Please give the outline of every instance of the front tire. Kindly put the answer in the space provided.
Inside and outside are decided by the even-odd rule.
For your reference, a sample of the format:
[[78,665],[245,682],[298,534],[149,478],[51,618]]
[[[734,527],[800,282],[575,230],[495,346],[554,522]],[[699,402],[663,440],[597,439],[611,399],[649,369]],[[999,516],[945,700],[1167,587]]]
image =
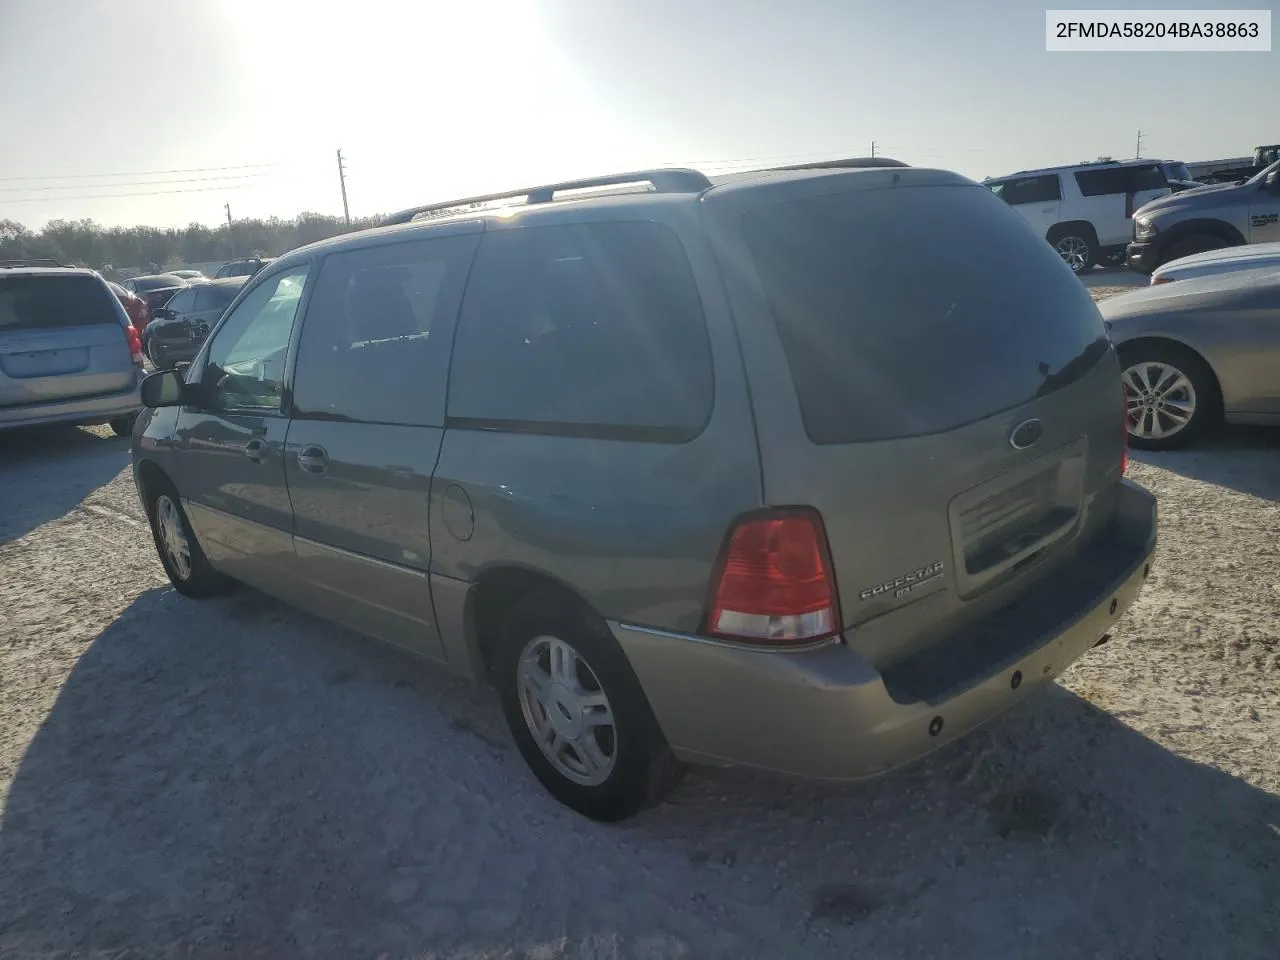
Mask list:
[[225,591],[231,584],[231,580],[213,568],[199,545],[175,489],[166,481],[156,481],[148,492],[147,512],[153,538],[160,560],[171,583],[177,591],[188,597],[202,599]]
[[574,599],[552,590],[535,592],[515,606],[495,652],[494,674],[507,722],[519,750],[536,777],[557,800],[591,819],[608,822],[623,820],[667,794],[680,768],[664,739],[630,663],[600,617]]
[[1120,349],[1126,408],[1126,427],[1130,444],[1137,449],[1166,450],[1182,447],[1192,442],[1217,415],[1220,403],[1216,379],[1207,364],[1196,354],[1183,348],[1158,343]]
[[1224,248],[1229,244],[1220,237],[1209,234],[1195,234],[1177,241],[1170,246],[1168,254],[1160,265],[1189,256],[1200,253]]

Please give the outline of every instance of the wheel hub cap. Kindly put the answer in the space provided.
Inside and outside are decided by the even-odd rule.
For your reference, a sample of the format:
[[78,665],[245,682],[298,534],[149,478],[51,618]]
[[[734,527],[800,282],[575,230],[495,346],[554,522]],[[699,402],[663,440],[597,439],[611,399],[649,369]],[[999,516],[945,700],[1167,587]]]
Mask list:
[[522,715],[528,730],[542,753],[558,773],[579,784],[593,786],[604,782],[612,772],[617,760],[617,733],[610,701],[592,668],[570,644],[556,637],[541,634],[529,641],[521,653],[517,668],[517,691]]
[[584,725],[582,711],[577,698],[570,690],[558,684],[553,684],[549,691],[546,706],[550,721],[557,734],[571,741],[581,736]]
[[180,516],[175,503],[166,495],[161,495],[156,502],[156,519],[160,542],[174,572],[180,579],[186,580],[191,574],[190,548]]

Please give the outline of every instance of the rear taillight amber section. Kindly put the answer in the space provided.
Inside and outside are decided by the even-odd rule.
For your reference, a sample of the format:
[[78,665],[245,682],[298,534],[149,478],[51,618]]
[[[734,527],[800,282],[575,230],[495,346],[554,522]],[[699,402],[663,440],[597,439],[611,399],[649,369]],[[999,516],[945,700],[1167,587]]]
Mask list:
[[806,643],[830,637],[839,632],[839,615],[833,574],[824,529],[817,512],[806,509],[789,509],[750,515],[736,522],[725,541],[704,629],[715,637],[769,645]]

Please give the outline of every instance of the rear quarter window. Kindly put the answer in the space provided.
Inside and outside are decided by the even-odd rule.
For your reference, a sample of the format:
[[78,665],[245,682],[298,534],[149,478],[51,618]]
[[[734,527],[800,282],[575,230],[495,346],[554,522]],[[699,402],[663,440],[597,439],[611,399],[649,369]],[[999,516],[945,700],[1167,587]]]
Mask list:
[[873,441],[949,430],[1023,403],[1069,384],[1089,370],[1108,349],[1102,320],[1087,291],[1046,243],[985,189],[975,186],[898,187],[815,197],[758,207],[744,215],[744,233],[774,316],[808,435],[817,444]]
[[486,234],[481,242],[461,310],[449,382],[448,415],[453,420],[489,429],[676,442],[694,438],[710,416],[713,392],[712,359],[702,306],[690,264],[678,237],[662,223],[637,221],[527,227]]
[[92,276],[21,275],[0,278],[0,331],[39,329],[100,324],[121,325],[117,301],[103,282]]

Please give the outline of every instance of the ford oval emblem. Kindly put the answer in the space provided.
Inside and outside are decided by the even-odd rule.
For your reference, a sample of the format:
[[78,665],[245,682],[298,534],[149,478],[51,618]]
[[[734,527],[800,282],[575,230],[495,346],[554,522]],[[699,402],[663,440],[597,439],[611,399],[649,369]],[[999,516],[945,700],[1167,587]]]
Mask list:
[[1016,450],[1024,450],[1036,444],[1041,438],[1043,434],[1043,423],[1038,419],[1030,419],[1019,424],[1014,428],[1009,437],[1009,443]]

